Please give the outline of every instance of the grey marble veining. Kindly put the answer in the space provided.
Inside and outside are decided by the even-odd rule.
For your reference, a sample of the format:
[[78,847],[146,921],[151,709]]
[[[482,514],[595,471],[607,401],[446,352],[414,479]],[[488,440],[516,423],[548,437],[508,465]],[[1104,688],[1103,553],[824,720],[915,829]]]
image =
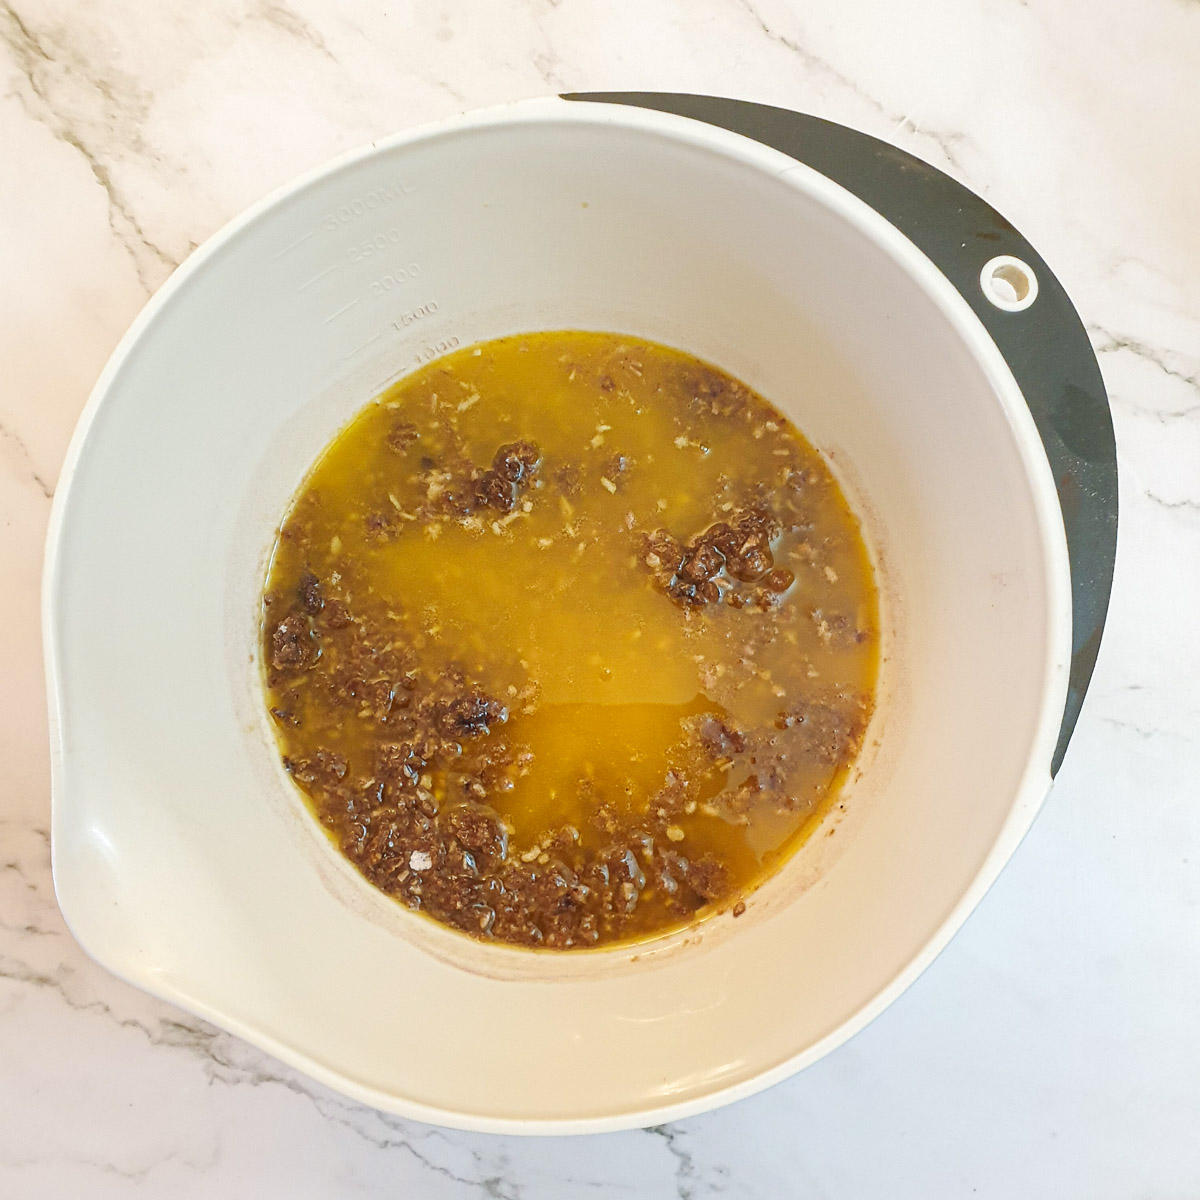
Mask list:
[[[400,1197],[519,1200],[609,1197],[993,1198],[1123,1200],[1200,1194],[1200,564],[1200,4],[1178,0],[933,0],[909,6],[768,0],[488,0],[348,6],[321,0],[235,0],[131,6],[121,0],[0,0],[0,556],[7,653],[0,697],[0,1197]],[[1048,805],[1011,865],[950,948],[903,998],[857,1038],[797,1078],[726,1110],[659,1129],[593,1138],[521,1140],[435,1130],[357,1106],[225,1034],[129,988],[88,961],[61,922],[50,877],[47,752],[38,625],[39,556],[52,494],[70,430],[97,372],[139,307],[200,242],[243,207],[300,170],[387,132],[479,105],[554,91],[610,88],[720,92],[800,108],[890,139],[967,182],[1010,217],[1052,264],[1083,314],[1110,391],[1121,457],[1122,527],[1109,629],[1079,729]]]

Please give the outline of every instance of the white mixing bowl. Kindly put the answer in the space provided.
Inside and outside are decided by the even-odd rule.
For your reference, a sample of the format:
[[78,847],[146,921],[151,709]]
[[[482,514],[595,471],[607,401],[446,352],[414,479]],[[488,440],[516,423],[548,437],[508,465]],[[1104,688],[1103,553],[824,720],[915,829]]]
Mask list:
[[[965,919],[1027,830],[1049,786],[1072,660],[1071,571],[1055,479],[1021,389],[981,319],[933,262],[872,207],[792,156],[714,125],[640,107],[548,100],[490,111],[377,143],[297,182],[231,224],[178,270],[140,317],[100,378],[68,454],[49,537],[45,621],[53,732],[53,857],[58,898],[75,937],[105,967],[371,1105],[435,1123],[508,1132],[585,1131],[661,1122],[748,1094],[811,1062],[863,1026],[917,976]],[[313,458],[350,415],[393,380],[450,349],[521,330],[614,330],[673,344],[720,365],[779,405],[827,457],[862,516],[885,593],[881,698],[860,769],[835,814],[735,921],[728,915],[641,947],[558,955],[482,945],[413,915],[367,885],[324,838],[281,769],[261,701],[257,627],[266,556],[287,503]]]

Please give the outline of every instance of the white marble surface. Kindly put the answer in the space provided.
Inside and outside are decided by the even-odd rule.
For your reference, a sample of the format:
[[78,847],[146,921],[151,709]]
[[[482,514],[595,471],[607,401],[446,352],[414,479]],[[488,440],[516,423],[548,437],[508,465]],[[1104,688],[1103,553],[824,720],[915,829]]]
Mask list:
[[[1200,4],[1195,0],[859,0],[386,0],[374,5],[315,0],[158,0],[0,0],[0,612],[6,633],[0,694],[0,1197],[488,1197],[533,1200],[596,1196],[919,1198],[1182,1200],[1200,1195],[1200,630],[1195,599],[1200,582]],[[1122,464],[1120,560],[1108,632],[1082,722],[1047,807],[1006,873],[945,954],[896,1005],[853,1041],[801,1076],[733,1108],[663,1129],[586,1139],[524,1140],[445,1133],[361,1109],[226,1035],[121,985],[83,957],[58,917],[49,870],[47,748],[37,619],[41,543],[57,472],[73,422],[107,354],[143,302],[192,249],[237,210],[295,173],[372,137],[469,107],[551,90],[631,88],[720,92],[807,109],[893,140],[968,182],[1010,217],[1057,269],[1089,326],[1112,397]]]

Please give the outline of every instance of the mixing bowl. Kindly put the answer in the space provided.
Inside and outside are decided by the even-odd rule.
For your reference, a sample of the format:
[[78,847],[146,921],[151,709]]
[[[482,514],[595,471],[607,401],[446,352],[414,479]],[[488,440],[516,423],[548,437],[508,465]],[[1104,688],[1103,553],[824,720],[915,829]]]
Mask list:
[[[378,142],[290,185],[229,225],[180,268],[139,317],[99,379],[71,446],[54,506],[45,580],[45,630],[53,738],[53,865],[58,898],[74,936],[106,968],[369,1104],[434,1123],[515,1133],[599,1130],[661,1122],[745,1095],[810,1063],[865,1025],[933,959],[995,878],[1035,816],[1064,750],[1095,658],[1111,575],[1116,513],[1112,427],[1095,362],[1073,308],[1034,249],[980,199],[924,164],[864,135],[794,113],[709,98],[646,95],[554,98],[484,112]],[[281,768],[261,699],[257,624],[266,557],[285,506],[313,458],[353,412],[393,380],[448,351],[486,338],[535,329],[609,329],[668,343],[718,364],[778,404],[825,455],[861,516],[883,591],[881,694],[858,769],[828,820],[735,920],[730,913],[642,945],[565,955],[477,943],[404,910],[361,880],[322,835]]]

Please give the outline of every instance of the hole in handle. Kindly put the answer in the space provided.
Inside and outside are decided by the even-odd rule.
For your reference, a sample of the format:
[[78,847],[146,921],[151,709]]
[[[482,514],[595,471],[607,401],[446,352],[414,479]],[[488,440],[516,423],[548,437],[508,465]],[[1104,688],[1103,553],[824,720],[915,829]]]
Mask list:
[[1025,262],[1012,256],[1004,255],[991,258],[981,270],[980,281],[985,297],[996,307],[1006,311],[1015,312],[1025,310],[1035,302],[1038,292],[1037,276]]

